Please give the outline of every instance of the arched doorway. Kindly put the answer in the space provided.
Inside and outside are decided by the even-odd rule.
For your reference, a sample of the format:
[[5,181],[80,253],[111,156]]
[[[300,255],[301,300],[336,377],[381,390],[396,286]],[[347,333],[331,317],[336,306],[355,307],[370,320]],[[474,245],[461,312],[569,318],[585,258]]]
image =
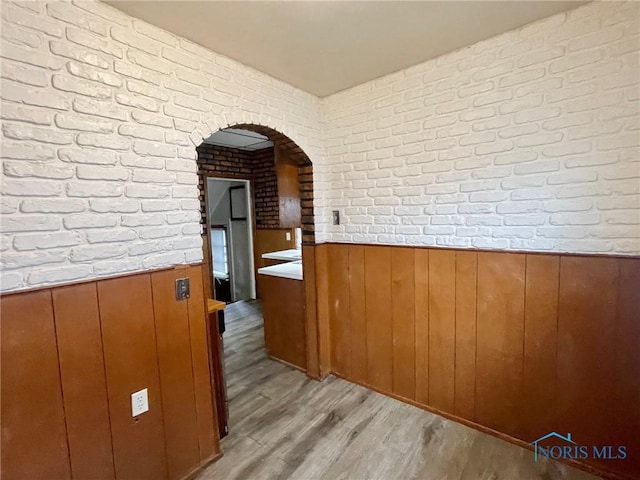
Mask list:
[[[229,151],[234,150],[234,146],[219,148],[207,141],[215,132],[204,140],[197,148],[198,184],[200,192],[201,221],[205,234],[207,233],[206,203],[207,189],[207,177],[253,182],[251,189],[260,195],[261,203],[254,208],[255,230],[275,230],[281,228],[301,228],[300,244],[311,246],[315,244],[314,198],[313,183],[313,164],[305,152],[290,138],[272,128],[260,125],[240,123],[218,130],[217,132],[246,130],[263,136],[272,143],[273,155],[262,155],[263,149],[249,150],[252,154],[233,156]],[[276,160],[284,156],[295,164],[296,172],[295,184],[298,196],[299,210],[292,215],[287,213],[286,205],[281,205],[276,196],[282,196],[273,189],[278,188],[276,166]],[[211,291],[213,299],[213,289],[206,285],[207,292]],[[204,262],[209,261],[205,251]],[[291,191],[284,193],[291,195]]]
[[[299,182],[301,217],[300,222],[302,230],[302,243],[310,245],[315,244],[315,225],[313,207],[313,164],[305,152],[290,138],[270,127],[253,124],[238,123],[219,130],[223,131],[233,129],[251,131],[262,135],[270,140],[275,148],[287,153],[298,165],[298,178]],[[204,176],[211,174],[217,174],[231,178],[247,179],[251,174],[231,165],[225,165],[223,160],[218,161],[212,157],[206,159],[199,154],[197,159],[201,207],[203,226],[205,221],[204,214]],[[205,142],[196,147],[198,151]]]
[[[312,280],[316,273],[303,260],[304,252],[312,251],[315,240],[313,201],[313,165],[306,153],[289,137],[271,128],[259,125],[239,123],[215,132],[196,147],[203,231],[204,261],[209,283],[205,277],[206,296],[227,302],[225,345],[219,355],[227,367],[218,374],[226,377],[230,393],[228,410],[218,414],[221,433],[225,433],[223,414],[233,414],[233,401],[242,383],[239,379],[253,378],[251,368],[272,371],[293,367],[317,378],[313,368],[308,369],[309,357],[317,356],[317,346],[309,343],[308,338],[313,329],[308,328],[309,318],[315,319],[315,295],[307,302],[307,291],[316,287],[306,281],[310,276]],[[242,290],[237,284],[236,253],[240,247],[233,240],[248,234],[252,244],[245,256],[251,256],[251,270],[256,288]],[[267,274],[266,270],[299,263],[300,279]],[[289,261],[273,255],[296,250],[300,260]],[[233,197],[241,189],[247,202],[235,207]],[[265,358],[282,364],[276,366],[262,362]],[[251,292],[243,296],[240,291]],[[227,400],[218,398],[219,404]]]

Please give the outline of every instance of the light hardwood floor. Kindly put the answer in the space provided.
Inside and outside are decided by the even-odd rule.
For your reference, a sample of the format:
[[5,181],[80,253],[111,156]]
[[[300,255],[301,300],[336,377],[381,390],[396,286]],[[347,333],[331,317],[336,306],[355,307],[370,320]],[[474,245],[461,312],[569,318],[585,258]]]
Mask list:
[[330,377],[323,382],[317,382],[308,378],[301,372],[267,358],[264,347],[261,306],[259,301],[237,303],[228,307],[226,312],[225,359],[230,411],[230,435],[222,441],[223,457],[199,475],[198,480],[306,479],[457,480],[534,480],[593,480],[598,478],[554,461],[534,461],[532,452],[430,413],[337,378]]

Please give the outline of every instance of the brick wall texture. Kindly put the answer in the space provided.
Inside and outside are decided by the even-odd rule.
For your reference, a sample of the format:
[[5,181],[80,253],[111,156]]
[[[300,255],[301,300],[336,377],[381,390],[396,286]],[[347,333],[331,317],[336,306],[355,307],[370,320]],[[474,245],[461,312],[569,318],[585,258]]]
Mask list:
[[[1,77],[2,155],[0,245],[0,291],[16,290],[192,262],[202,260],[196,147],[213,132],[228,126],[261,125],[282,133],[303,151],[314,166],[301,165],[302,190],[310,189],[313,203],[303,197],[303,218],[314,212],[315,224],[305,226],[319,242],[331,241],[633,255],[640,254],[640,4],[633,2],[594,2],[322,99],[320,99],[97,2],[76,0],[72,2],[2,1]],[[331,210],[341,210],[342,225],[331,226]]]
[[279,203],[277,175],[275,165],[274,148],[258,151],[254,156],[255,165],[253,171],[254,199],[254,203],[256,222],[256,228],[280,228]]
[[[298,172],[298,180],[300,188],[301,212],[301,219],[302,239],[303,243],[315,243],[314,188],[313,163],[303,149],[300,148],[294,141],[283,134],[270,128],[264,126],[249,124],[237,126],[240,128],[245,128],[262,134],[268,137],[274,144],[275,148],[287,153],[288,157],[296,161],[299,165]],[[274,179],[272,177],[269,181],[273,186]],[[278,205],[272,204],[276,209]]]
[[[325,163],[314,166],[317,241],[453,246],[457,247],[593,253],[640,254],[640,55],[640,4],[636,2],[594,2],[323,99]],[[341,209],[343,225],[330,225],[331,209]]]
[[[197,148],[198,156],[197,162],[199,175],[205,175],[252,180],[252,190],[255,213],[256,228],[279,228],[279,209],[278,188],[273,147],[253,152],[207,144],[203,144]],[[205,224],[206,220],[204,212],[204,177],[200,177],[199,184],[202,219],[200,223]]]
[[231,125],[248,124],[267,125],[293,139],[313,161],[323,156],[319,99],[222,56],[131,17],[98,1],[31,1],[1,2],[2,36],[0,45],[1,69],[2,157],[0,243],[0,291],[10,291],[201,261],[202,255],[196,148],[211,133]]
[[[200,198],[202,215],[200,223],[205,224],[203,175],[207,174],[253,180],[253,196],[257,228],[280,228],[278,185],[273,148],[251,152],[235,149],[203,144],[197,148],[198,156],[197,160],[198,166]],[[313,164],[305,153],[297,144],[284,135],[272,129],[252,124],[244,124],[237,126],[264,134],[274,143],[274,148],[286,151],[289,156],[299,162],[298,179],[300,187],[301,215],[301,224],[304,243],[315,243],[315,232],[313,180]]]

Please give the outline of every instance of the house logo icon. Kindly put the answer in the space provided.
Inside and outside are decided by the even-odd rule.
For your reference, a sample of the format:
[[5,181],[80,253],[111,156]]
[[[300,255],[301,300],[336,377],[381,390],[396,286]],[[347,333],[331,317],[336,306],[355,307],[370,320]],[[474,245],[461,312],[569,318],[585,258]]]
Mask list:
[[539,451],[540,448],[538,444],[548,439],[553,438],[557,438],[568,443],[574,445],[578,445],[571,439],[571,432],[564,436],[556,432],[551,432],[535,440],[528,445],[534,445],[534,461],[538,461]]
[[[540,457],[555,459],[578,459],[578,460],[590,458],[612,460],[621,460],[627,458],[627,447],[624,445],[579,445],[572,439],[571,433],[567,433],[566,436],[553,431],[535,440],[528,445],[534,445],[534,461],[538,461]],[[557,440],[551,444],[543,445],[542,443],[551,439]],[[562,442],[562,446],[557,444]]]

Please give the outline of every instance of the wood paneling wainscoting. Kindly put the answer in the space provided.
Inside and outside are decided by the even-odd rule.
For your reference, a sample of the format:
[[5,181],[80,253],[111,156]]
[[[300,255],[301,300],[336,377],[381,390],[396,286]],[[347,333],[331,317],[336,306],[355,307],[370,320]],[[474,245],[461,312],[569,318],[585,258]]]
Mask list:
[[308,360],[307,355],[307,348],[306,321],[304,304],[305,300],[305,294],[303,282],[298,280],[265,275],[259,275],[258,281],[263,297],[264,337],[267,354],[272,358],[279,360],[306,372]]
[[[202,266],[196,265],[4,295],[0,299],[2,338],[2,478],[6,480],[20,479],[184,479],[221,454],[215,417],[208,358]],[[131,417],[131,393],[144,388],[148,389],[150,411],[135,418]],[[175,301],[174,279],[190,278],[191,299]]]
[[325,244],[315,246],[318,327],[329,324],[331,370],[337,375],[524,445],[550,432],[569,433],[580,446],[627,446],[627,459],[580,459],[582,466],[617,478],[640,478],[640,262],[639,258],[479,251],[426,248]]

